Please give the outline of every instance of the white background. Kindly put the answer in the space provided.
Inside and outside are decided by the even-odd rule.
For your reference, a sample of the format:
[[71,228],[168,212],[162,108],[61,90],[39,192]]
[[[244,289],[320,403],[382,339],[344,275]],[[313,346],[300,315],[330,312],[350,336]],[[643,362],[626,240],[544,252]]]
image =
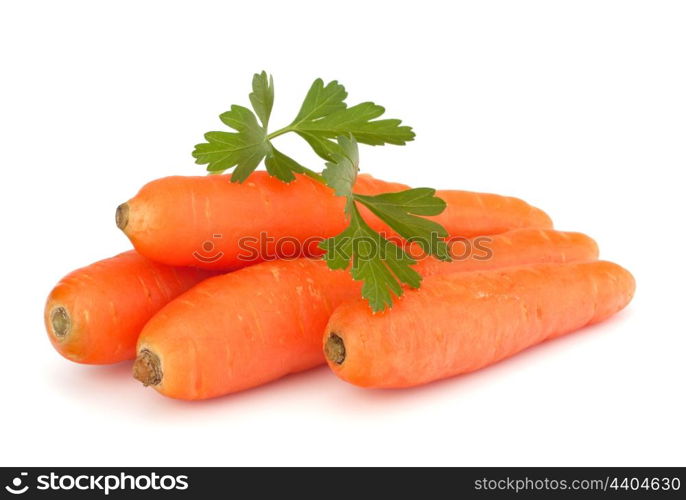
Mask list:
[[[385,2],[354,2],[3,2],[0,8],[0,140],[2,239],[0,384],[0,465],[686,465],[684,382],[686,378],[684,183],[686,160],[686,10],[684,2],[653,1]],[[42,326],[42,307],[50,288],[68,271],[128,248],[128,241],[114,228],[113,209],[151,179],[172,174],[203,174],[189,154],[204,132],[223,127],[216,116],[234,103],[247,104],[251,74],[264,68],[274,75],[277,95],[272,124],[285,124],[295,113],[313,78],[338,79],[349,89],[349,103],[374,100],[415,128],[417,140],[406,147],[362,148],[362,169],[379,177],[415,185],[496,192],[518,196],[547,210],[560,229],[585,231],[598,240],[604,258],[617,261],[635,273],[639,291],[629,308],[608,322],[533,349],[481,372],[406,391],[365,391],[343,383],[322,368],[229,397],[194,404],[168,400],[131,379],[129,363],[106,367],[78,366],[54,353]],[[278,138],[282,149],[317,166],[317,159],[295,139]]]

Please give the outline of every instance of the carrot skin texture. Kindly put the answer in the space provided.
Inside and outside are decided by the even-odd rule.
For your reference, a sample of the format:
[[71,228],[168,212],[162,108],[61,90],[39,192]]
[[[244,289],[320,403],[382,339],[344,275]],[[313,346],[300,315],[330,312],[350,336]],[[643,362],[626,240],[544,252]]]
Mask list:
[[[298,175],[294,182],[286,184],[262,171],[253,173],[244,184],[231,183],[229,176],[169,177],[156,180],[144,186],[136,196],[127,202],[127,223],[122,229],[140,253],[156,261],[175,266],[194,266],[211,269],[235,269],[270,259],[256,255],[258,249],[262,255],[284,258],[322,255],[316,244],[323,238],[332,237],[344,230],[347,224],[344,212],[345,198],[335,196],[331,189],[305,176]],[[439,191],[438,195],[445,198],[449,205],[444,213],[431,218],[441,223],[452,236],[473,236],[479,234],[494,234],[522,227],[550,228],[553,224],[545,213],[515,198],[459,191]],[[405,185],[381,181],[366,175],[359,175],[355,187],[357,193],[371,195],[408,189]],[[362,206],[362,215],[374,229],[392,233],[386,225]],[[293,241],[300,243],[307,242],[305,252],[293,255]],[[266,253],[259,243],[261,233],[267,234],[271,240],[266,242]]]
[[451,274],[427,278],[419,290],[409,292],[396,303],[391,313],[372,314],[361,300],[353,300],[336,309],[325,330],[324,344],[332,333],[341,338],[345,347],[345,358],[341,364],[328,360],[329,365],[338,377],[357,386],[373,388],[400,388],[414,386],[476,370],[515,354],[542,341],[560,336],[605,319],[625,307],[632,299],[636,283],[630,273],[618,265],[602,261],[569,264],[542,264],[479,272]]
[[457,190],[438,190],[436,195],[446,201],[446,208],[441,214],[427,218],[442,224],[447,230],[449,234],[454,236],[471,237],[480,235],[497,234],[521,228],[534,228],[549,229],[553,228],[553,223],[550,217],[542,210],[533,206],[518,198],[487,193],[481,193]]
[[[139,338],[138,353],[147,350],[154,352],[161,361],[162,382],[154,388],[166,396],[190,400],[211,398],[256,386],[292,373],[315,367],[325,362],[321,347],[321,336],[332,312],[339,305],[360,296],[361,284],[352,280],[347,271],[330,271],[322,260],[297,259],[292,261],[266,262],[207,280],[172,301],[153,317],[143,330]],[[597,257],[597,246],[591,238],[578,233],[563,233],[552,230],[525,229],[490,237],[492,256],[489,260],[469,259],[447,263],[427,259],[418,264],[418,272],[429,275],[534,262],[592,260]]]
[[324,363],[320,344],[322,330],[335,306],[359,294],[361,285],[352,281],[346,272],[329,270],[322,260],[299,260],[266,262],[207,280],[168,304],[147,323],[139,338],[138,351],[148,350],[157,354],[161,360],[162,382],[154,387],[161,393],[174,398],[193,400],[209,398],[253,387],[293,372],[305,370]]
[[466,239],[458,239],[451,243],[451,253],[454,257],[453,262],[443,262],[433,258],[425,258],[417,261],[416,270],[423,276],[499,268],[529,264],[577,262],[597,260],[599,253],[598,245],[593,239],[583,233],[558,231],[550,229],[517,229],[502,234]]
[[[88,364],[109,364],[134,358],[137,338],[145,323],[168,302],[204,279],[217,273],[205,270],[190,268],[175,268],[156,263],[139,255],[134,251],[128,251],[111,258],[102,260],[72,272],[63,278],[50,293],[45,307],[44,318],[48,335],[55,349],[66,358],[76,362]],[[70,330],[63,338],[55,334],[50,314],[57,308],[65,308],[70,317]]]

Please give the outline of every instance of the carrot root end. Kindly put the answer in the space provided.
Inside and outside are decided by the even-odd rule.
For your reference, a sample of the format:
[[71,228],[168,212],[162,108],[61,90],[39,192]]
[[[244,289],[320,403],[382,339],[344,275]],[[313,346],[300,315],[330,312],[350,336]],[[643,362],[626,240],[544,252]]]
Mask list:
[[50,314],[50,322],[52,327],[52,331],[54,335],[58,340],[62,340],[70,333],[72,325],[70,316],[66,308],[61,306],[58,306],[53,309]]
[[157,386],[162,380],[162,373],[160,359],[155,353],[147,349],[143,349],[138,355],[133,366],[133,377],[141,382],[145,386]]
[[335,333],[331,332],[326,341],[324,349],[326,357],[335,364],[340,365],[345,361],[346,353],[345,345],[343,339]]
[[115,215],[115,220],[117,227],[123,231],[128,224],[129,218],[129,207],[128,203],[123,203],[117,207]]

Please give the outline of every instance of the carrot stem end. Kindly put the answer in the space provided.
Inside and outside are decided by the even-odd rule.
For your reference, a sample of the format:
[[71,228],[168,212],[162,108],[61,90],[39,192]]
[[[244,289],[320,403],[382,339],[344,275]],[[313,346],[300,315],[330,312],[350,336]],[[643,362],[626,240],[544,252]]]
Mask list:
[[134,362],[133,369],[133,377],[141,382],[145,386],[155,386],[161,383],[163,375],[162,373],[160,359],[156,354],[149,350],[143,348]]
[[340,365],[345,361],[346,353],[345,345],[343,340],[340,336],[335,333],[331,332],[329,336],[326,341],[324,350],[327,358],[334,363]]
[[115,221],[118,228],[123,231],[128,224],[129,218],[129,207],[128,203],[123,203],[117,207],[115,215]]
[[70,333],[72,325],[70,316],[66,308],[61,306],[58,306],[51,311],[50,316],[50,321],[53,333],[58,340],[62,340]]

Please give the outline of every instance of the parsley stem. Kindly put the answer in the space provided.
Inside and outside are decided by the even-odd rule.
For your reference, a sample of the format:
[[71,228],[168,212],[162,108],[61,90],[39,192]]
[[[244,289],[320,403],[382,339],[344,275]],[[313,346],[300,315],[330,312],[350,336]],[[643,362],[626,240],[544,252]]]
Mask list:
[[[324,177],[320,174],[308,168],[303,166],[303,174],[321,183],[326,184]],[[291,124],[267,135],[267,139],[271,140],[279,136],[295,130]]]
[[323,184],[326,184],[324,177],[320,174],[308,168],[303,166],[302,168],[303,168],[302,174],[307,176]]
[[267,139],[271,140],[272,139],[289,132],[293,130],[289,125],[267,135]]

